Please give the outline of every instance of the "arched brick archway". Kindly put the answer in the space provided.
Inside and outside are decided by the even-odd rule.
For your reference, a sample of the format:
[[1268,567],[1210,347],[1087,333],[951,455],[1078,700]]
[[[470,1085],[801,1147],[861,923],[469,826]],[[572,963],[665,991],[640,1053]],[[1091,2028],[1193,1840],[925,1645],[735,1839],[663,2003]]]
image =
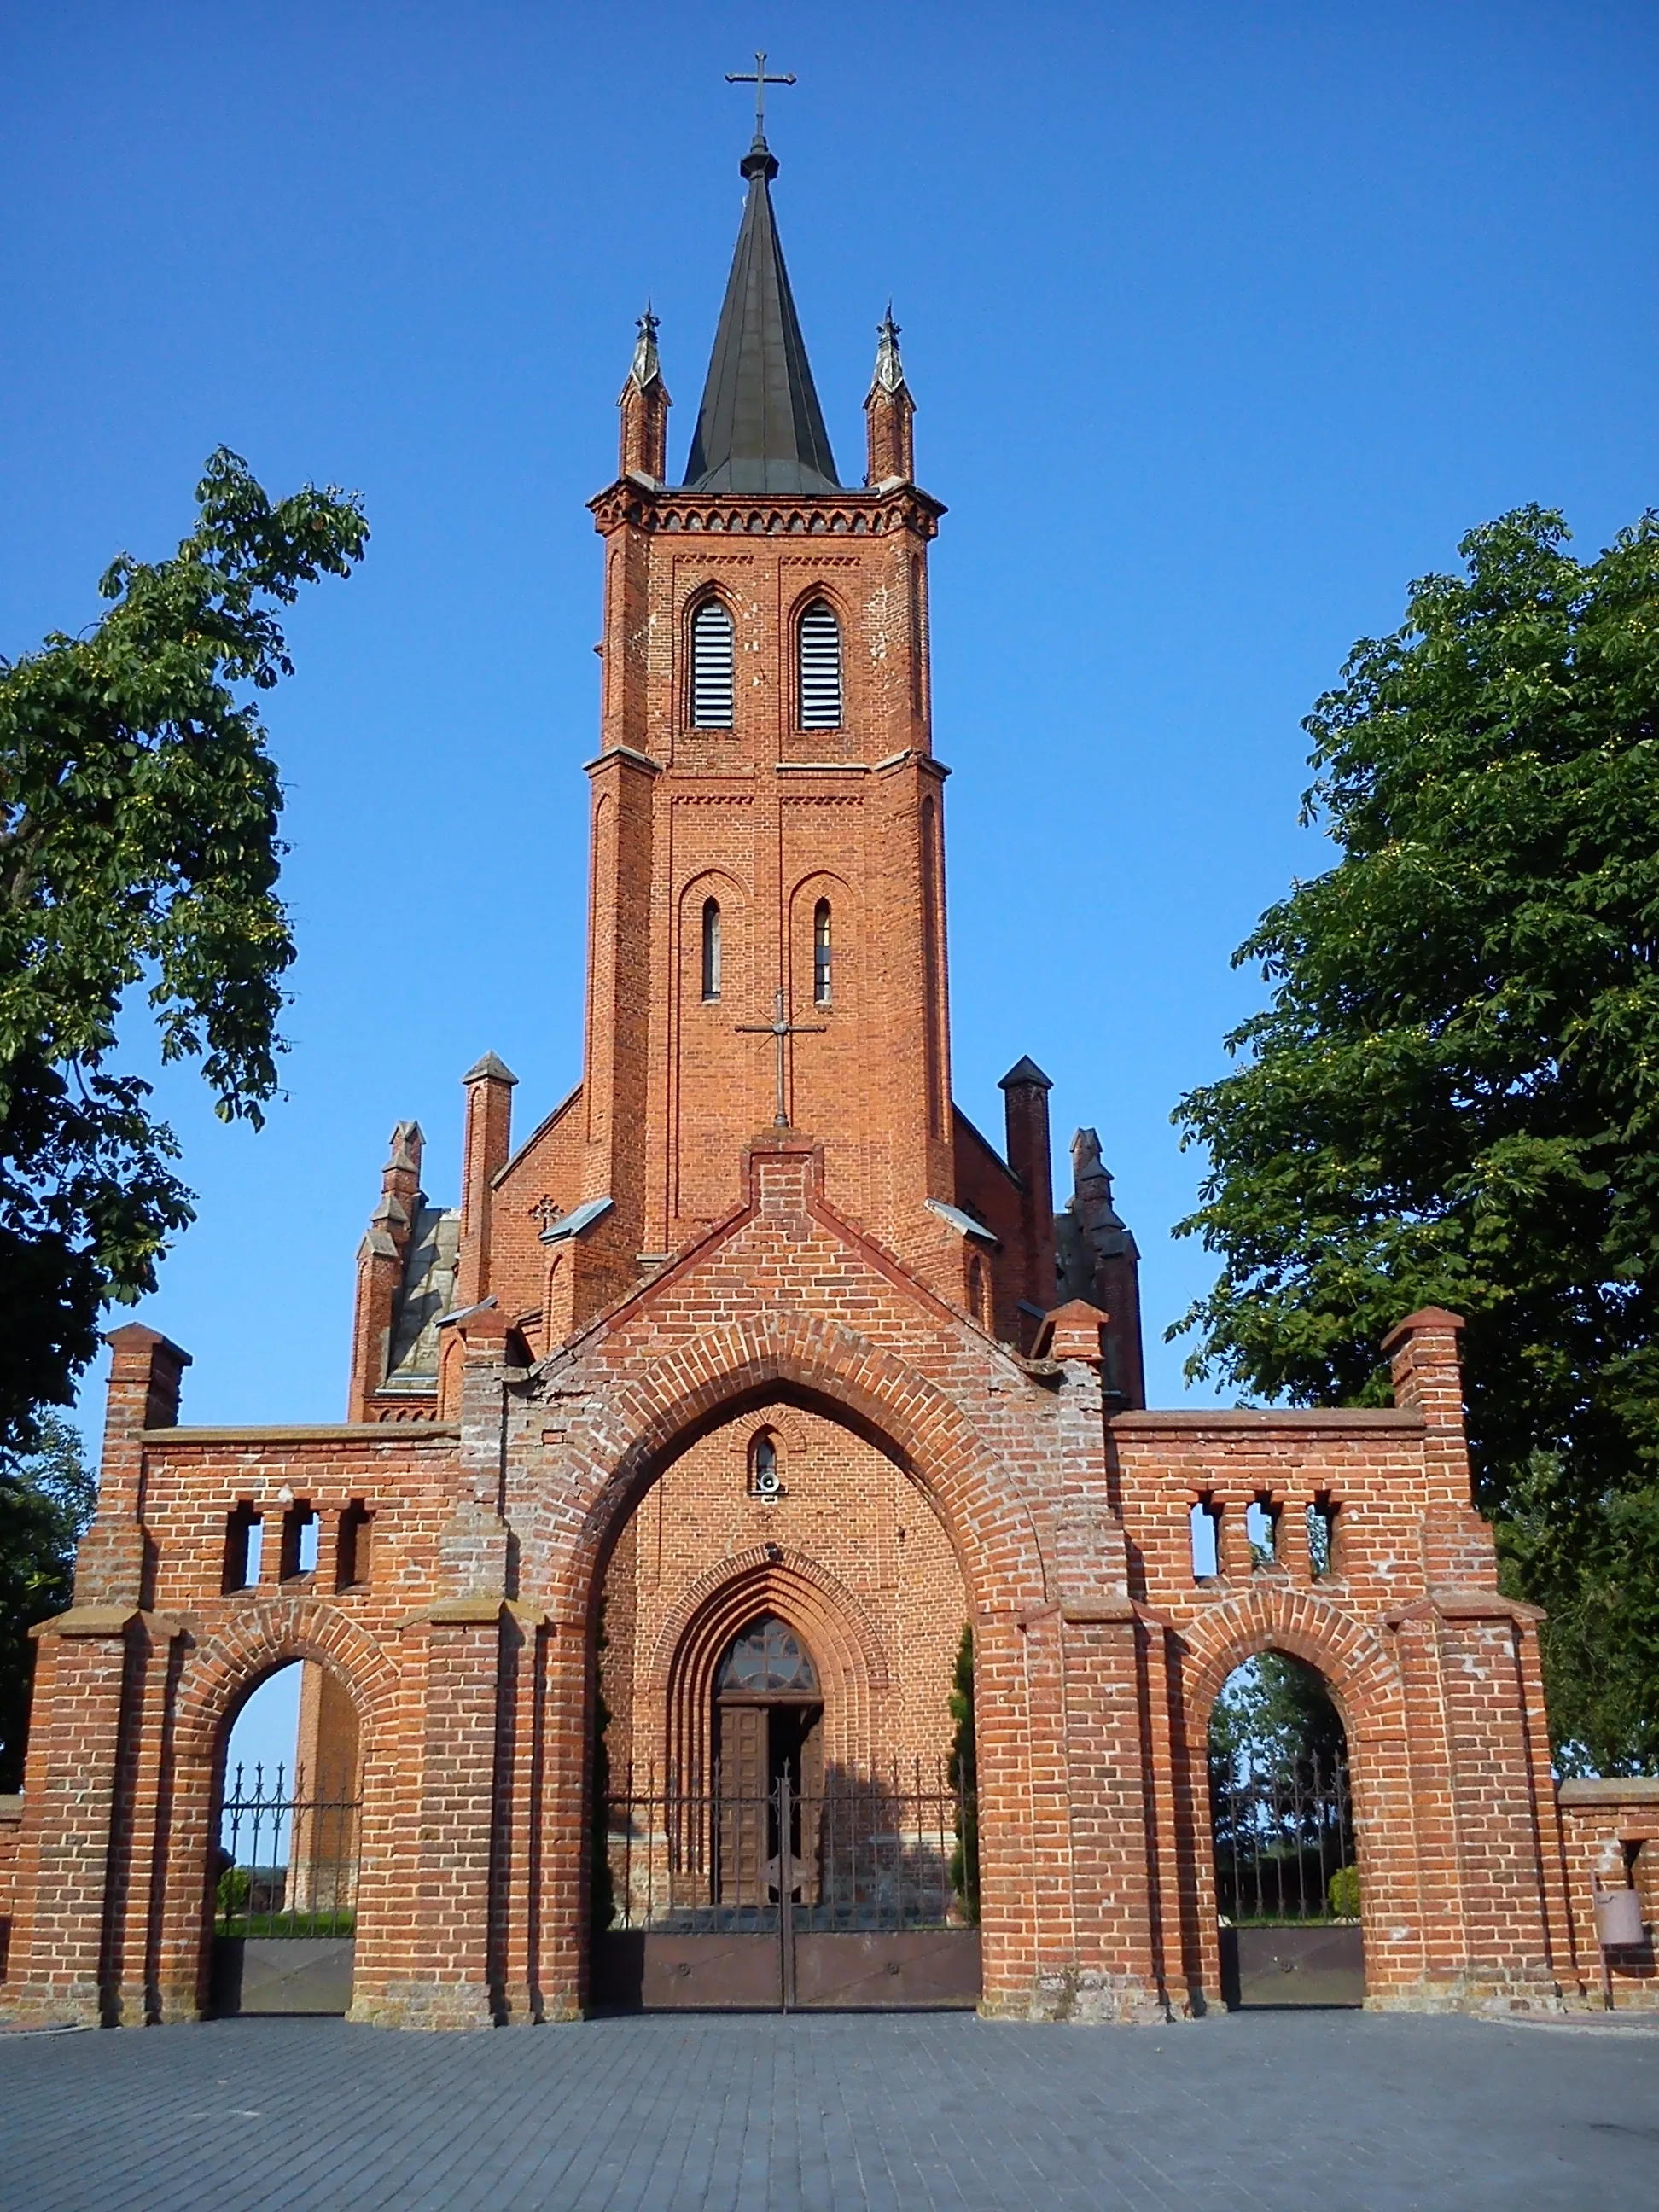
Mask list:
[[1212,1707],[1224,1682],[1239,1665],[1268,1650],[1280,1650],[1316,1669],[1328,1682],[1351,1741],[1385,1741],[1403,1728],[1402,1693],[1397,1669],[1374,1629],[1305,1589],[1269,1587],[1254,1589],[1213,1608],[1184,1632],[1183,1689],[1190,1742],[1200,1748],[1206,1743]]
[[170,1788],[171,1831],[161,1977],[163,1986],[189,1995],[198,2008],[208,2003],[212,1941],[212,1868],[226,1751],[234,1718],[258,1685],[286,1663],[312,1660],[326,1667],[350,1698],[360,1730],[361,1809],[357,1816],[359,1959],[371,1950],[385,1918],[380,1900],[393,1844],[397,1773],[392,1715],[398,1695],[397,1668],[381,1645],[339,1611],[320,1599],[258,1600],[187,1656],[178,1683]]
[[1192,1856],[1205,1984],[1219,1987],[1219,1960],[1215,1929],[1214,1863],[1207,1778],[1208,1731],[1214,1703],[1227,1680],[1240,1664],[1273,1650],[1314,1668],[1326,1682],[1342,1720],[1349,1753],[1349,1779],[1368,1963],[1376,1961],[1385,1944],[1397,1964],[1403,1949],[1420,1950],[1414,1816],[1403,1687],[1393,1652],[1374,1628],[1308,1589],[1266,1585],[1217,1606],[1186,1632],[1182,1680],[1188,1767],[1195,1785],[1191,1790]]
[[179,1688],[176,1736],[179,1761],[216,1755],[228,1726],[253,1689],[278,1668],[293,1661],[316,1660],[330,1667],[349,1692],[367,1729],[396,1698],[398,1681],[397,1668],[381,1646],[339,1610],[320,1600],[269,1600],[250,1602],[245,1614],[201,1645],[185,1668]]
[[[1016,1881],[1025,1867],[1030,1713],[1020,1620],[1049,1604],[1048,1577],[1036,1525],[1019,1483],[988,1450],[973,1420],[940,1387],[896,1353],[821,1316],[784,1310],[708,1330],[645,1365],[628,1366],[625,1341],[610,1351],[602,1335],[591,1346],[589,1368],[573,1357],[545,1377],[561,1390],[585,1382],[588,1389],[524,1519],[536,1577],[561,1628],[551,1649],[560,1677],[556,1702],[575,1724],[561,1731],[557,1755],[570,1763],[549,1785],[584,1803],[582,1826],[549,1848],[546,1871],[576,1899],[586,1897],[592,1820],[592,1720],[596,1678],[596,1625],[605,1569],[620,1530],[655,1478],[692,1443],[744,1412],[782,1401],[841,1424],[881,1451],[926,1498],[955,1551],[970,1615],[984,1633],[975,1646],[995,1718],[981,1739],[979,1773],[982,1908],[988,1978],[1025,1972],[1026,1922]],[[546,1943],[544,1988],[551,2013],[578,2011],[585,1996],[589,1933],[585,1918],[575,1913]]]
[[803,1635],[811,1651],[825,1695],[825,1759],[862,1772],[872,1770],[878,1697],[888,1686],[888,1666],[876,1629],[858,1600],[818,1563],[767,1545],[726,1561],[702,1577],[683,1597],[659,1637],[645,1680],[646,1692],[664,1717],[663,1771],[685,1775],[708,1771],[707,1731],[714,1670],[731,1640],[759,1615],[774,1611]]

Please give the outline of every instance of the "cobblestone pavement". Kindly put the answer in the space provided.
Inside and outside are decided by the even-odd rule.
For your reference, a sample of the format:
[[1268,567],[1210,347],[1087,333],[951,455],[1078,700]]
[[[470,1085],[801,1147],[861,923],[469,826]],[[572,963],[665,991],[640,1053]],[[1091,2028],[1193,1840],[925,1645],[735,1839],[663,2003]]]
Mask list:
[[463,2036],[398,2034],[330,2021],[250,2021],[143,2032],[0,2039],[0,2206],[45,2212],[284,2207],[284,2212],[566,2208],[1262,2208],[1376,2212],[1399,2208],[1636,2207],[1659,2204],[1659,2039],[1554,2033],[1468,2021],[1304,2013],[1238,2015],[1192,2027],[1088,2030],[983,2023],[972,2017],[659,2018]]

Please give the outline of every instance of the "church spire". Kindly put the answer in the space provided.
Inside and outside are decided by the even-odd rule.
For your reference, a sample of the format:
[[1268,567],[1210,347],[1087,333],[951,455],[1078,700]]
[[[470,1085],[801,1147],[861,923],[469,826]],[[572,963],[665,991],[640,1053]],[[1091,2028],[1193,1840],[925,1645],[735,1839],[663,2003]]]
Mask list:
[[734,493],[829,494],[840,488],[778,239],[769,189],[779,167],[759,127],[740,168],[750,187],[684,479],[690,489]]

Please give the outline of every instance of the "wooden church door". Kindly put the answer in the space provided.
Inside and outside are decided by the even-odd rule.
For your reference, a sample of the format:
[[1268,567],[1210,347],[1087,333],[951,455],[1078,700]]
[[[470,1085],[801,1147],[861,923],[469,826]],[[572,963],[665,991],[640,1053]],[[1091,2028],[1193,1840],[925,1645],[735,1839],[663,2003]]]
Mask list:
[[817,1809],[823,1789],[823,1706],[811,1657],[794,1632],[775,1614],[760,1619],[736,1639],[716,1677],[715,1734],[718,1758],[718,1901],[722,1905],[765,1906],[775,1901],[783,1838],[779,1824],[780,1784],[787,1774],[790,1796],[789,1850],[797,1893],[808,1899],[817,1897]]

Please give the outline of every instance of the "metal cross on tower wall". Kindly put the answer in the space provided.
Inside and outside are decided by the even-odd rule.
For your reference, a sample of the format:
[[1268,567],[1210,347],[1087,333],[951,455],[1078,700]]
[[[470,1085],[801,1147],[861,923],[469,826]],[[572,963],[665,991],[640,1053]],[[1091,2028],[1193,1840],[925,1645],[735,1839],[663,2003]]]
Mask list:
[[763,102],[765,88],[768,84],[794,85],[796,79],[793,74],[769,75],[765,70],[766,54],[763,50],[756,52],[757,70],[753,72],[726,73],[726,80],[728,83],[755,82],[757,89],[756,137],[763,138]]
[[777,1088],[775,1127],[784,1130],[790,1127],[787,1103],[787,1041],[795,1034],[825,1034],[826,1024],[792,1024],[786,1013],[786,992],[781,988],[776,994],[774,1021],[767,1024],[736,1025],[736,1034],[767,1034],[775,1037],[777,1048]]

